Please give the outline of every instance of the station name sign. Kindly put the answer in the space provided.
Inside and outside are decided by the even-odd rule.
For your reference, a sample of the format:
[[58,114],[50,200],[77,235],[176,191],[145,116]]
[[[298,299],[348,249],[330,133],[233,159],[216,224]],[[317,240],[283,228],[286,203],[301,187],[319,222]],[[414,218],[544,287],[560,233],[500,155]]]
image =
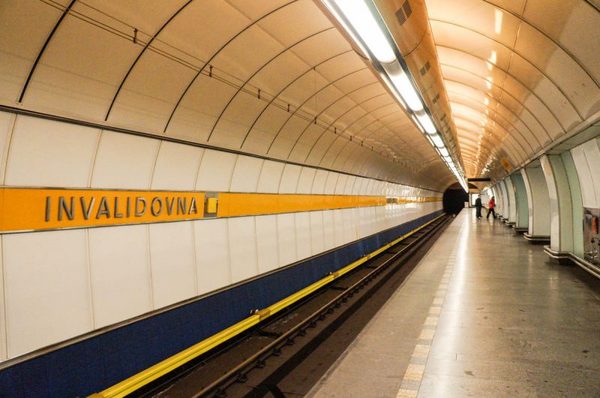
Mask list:
[[95,190],[12,188],[1,188],[0,193],[0,232],[11,232],[104,226],[203,219],[204,207],[204,192],[172,191]]

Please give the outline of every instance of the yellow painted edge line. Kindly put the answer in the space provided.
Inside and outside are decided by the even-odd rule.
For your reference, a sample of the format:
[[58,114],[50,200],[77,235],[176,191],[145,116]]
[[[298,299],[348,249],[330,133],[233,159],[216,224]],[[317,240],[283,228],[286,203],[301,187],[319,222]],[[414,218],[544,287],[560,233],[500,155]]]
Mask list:
[[400,242],[443,216],[441,215],[387,244],[354,262],[264,309],[188,348],[125,380],[98,393],[90,395],[91,398],[118,398],[123,397],[139,389],[162,376],[243,332],[267,318],[298,301],[359,266],[365,262]]

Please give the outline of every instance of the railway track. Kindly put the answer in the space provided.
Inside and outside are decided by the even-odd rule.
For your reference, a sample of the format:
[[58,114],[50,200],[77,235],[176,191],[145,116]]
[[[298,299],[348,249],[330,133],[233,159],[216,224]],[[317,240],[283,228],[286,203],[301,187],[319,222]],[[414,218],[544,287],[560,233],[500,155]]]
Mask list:
[[352,271],[287,309],[272,319],[268,319],[227,344],[174,371],[129,396],[162,398],[173,397],[298,397],[304,395],[352,341],[358,333],[403,281],[426,251],[426,246],[432,244],[434,239],[451,218],[442,216]]

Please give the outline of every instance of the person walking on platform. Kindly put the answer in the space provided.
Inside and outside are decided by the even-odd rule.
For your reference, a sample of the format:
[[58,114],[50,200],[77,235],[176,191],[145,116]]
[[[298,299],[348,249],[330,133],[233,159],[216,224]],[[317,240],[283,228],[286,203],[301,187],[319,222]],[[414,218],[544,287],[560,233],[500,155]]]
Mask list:
[[496,197],[492,196],[488,204],[488,210],[487,214],[486,219],[489,219],[490,213],[492,214],[494,219],[496,218],[496,214],[494,209],[495,207],[495,198]]
[[482,211],[482,202],[481,197],[479,194],[475,202],[476,212],[476,218],[478,219],[482,218],[481,209]]

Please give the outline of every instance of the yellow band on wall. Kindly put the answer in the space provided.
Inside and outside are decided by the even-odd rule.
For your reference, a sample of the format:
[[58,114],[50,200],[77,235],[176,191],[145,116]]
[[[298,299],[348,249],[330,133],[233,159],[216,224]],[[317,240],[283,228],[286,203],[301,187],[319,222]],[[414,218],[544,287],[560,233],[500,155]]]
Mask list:
[[0,193],[0,232],[9,232],[117,225],[199,219],[203,217],[204,203],[204,193],[198,192],[129,191],[113,190],[92,190],[13,188],[1,188]]
[[293,212],[350,208],[357,207],[382,206],[386,204],[386,197],[380,196],[325,195],[268,194],[219,193],[218,217],[225,217],[242,216],[266,214],[277,214]]
[[215,193],[180,191],[95,190],[91,189],[16,188],[0,188],[0,233],[62,229],[192,220],[196,220],[209,217],[230,217],[263,215],[310,211],[341,209],[439,201],[440,197],[396,197],[349,195],[314,195],[247,193],[233,193],[229,192]]

